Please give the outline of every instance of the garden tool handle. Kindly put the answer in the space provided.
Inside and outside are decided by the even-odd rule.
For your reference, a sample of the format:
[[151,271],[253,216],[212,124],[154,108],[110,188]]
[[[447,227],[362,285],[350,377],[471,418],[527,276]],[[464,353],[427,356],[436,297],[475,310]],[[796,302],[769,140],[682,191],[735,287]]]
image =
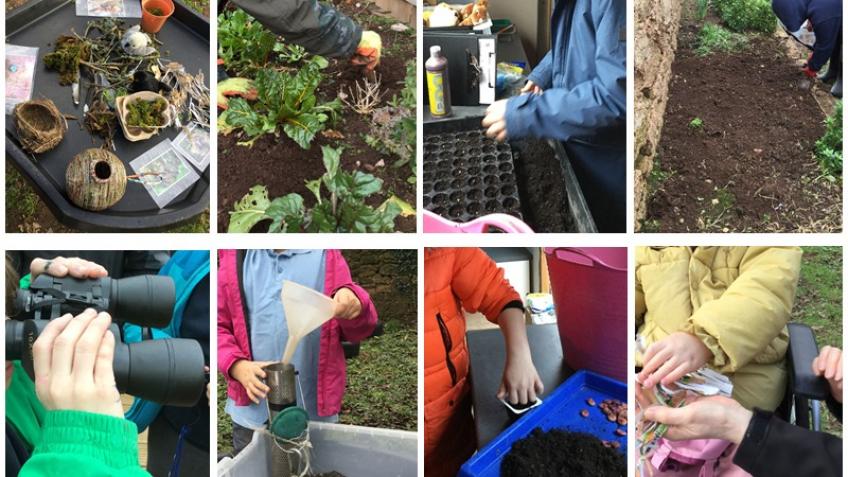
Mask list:
[[[563,254],[567,255],[569,254],[578,256],[581,259],[576,262],[585,266],[595,267],[599,265],[603,267],[614,271],[625,272],[628,270],[626,268],[621,268],[613,266],[596,257],[587,254],[578,248],[566,247],[553,248],[553,253],[558,257],[562,257]],[[589,263],[584,263],[587,259]]]

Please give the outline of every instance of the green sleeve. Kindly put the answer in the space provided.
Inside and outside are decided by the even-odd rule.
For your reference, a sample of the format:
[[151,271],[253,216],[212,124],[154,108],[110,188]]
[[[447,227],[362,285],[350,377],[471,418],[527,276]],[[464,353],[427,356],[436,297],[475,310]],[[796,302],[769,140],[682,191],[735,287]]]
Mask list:
[[57,477],[122,476],[150,476],[139,464],[136,426],[133,423],[122,418],[77,411],[47,411],[42,436],[31,457],[21,469],[19,477],[40,477],[53,476]]
[[15,430],[30,451],[36,446],[40,439],[46,411],[36,395],[34,384],[25,371],[19,361],[13,361],[14,367],[11,382],[5,393],[6,401],[6,420]]

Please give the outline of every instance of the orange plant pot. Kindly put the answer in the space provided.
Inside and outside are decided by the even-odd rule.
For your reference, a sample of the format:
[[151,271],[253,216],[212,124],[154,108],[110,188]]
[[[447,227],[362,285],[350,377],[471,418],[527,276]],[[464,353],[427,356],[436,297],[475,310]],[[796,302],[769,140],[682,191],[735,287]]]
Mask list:
[[[142,13],[141,26],[142,30],[148,33],[158,33],[172,14],[173,14],[175,7],[172,0],[144,0],[142,3]],[[160,9],[164,15],[154,15],[150,10]]]

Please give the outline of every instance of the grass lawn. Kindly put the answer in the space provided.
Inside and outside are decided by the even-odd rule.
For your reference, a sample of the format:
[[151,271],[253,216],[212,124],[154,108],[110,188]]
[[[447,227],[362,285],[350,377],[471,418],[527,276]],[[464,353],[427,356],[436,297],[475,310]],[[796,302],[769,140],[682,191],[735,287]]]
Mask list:
[[[347,361],[347,385],[339,421],[344,424],[400,429],[415,431],[417,427],[417,334],[415,325],[393,321],[385,323],[384,335],[367,340],[362,343],[359,356]],[[224,410],[226,399],[226,387],[224,377],[218,374],[218,455],[232,451],[231,420]]]
[[[843,349],[842,330],[842,305],[843,287],[842,274],[843,260],[841,247],[804,247],[801,274],[791,320],[809,325],[814,331],[819,348],[828,345]],[[836,435],[842,435],[842,426],[824,406],[822,429]]]

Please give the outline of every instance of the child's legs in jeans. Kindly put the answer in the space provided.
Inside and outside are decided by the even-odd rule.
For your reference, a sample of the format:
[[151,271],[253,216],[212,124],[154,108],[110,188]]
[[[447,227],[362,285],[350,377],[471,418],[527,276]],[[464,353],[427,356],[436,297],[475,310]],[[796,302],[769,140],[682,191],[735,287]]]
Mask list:
[[253,437],[254,430],[240,425],[233,422],[232,425],[233,455],[234,456],[241,452],[251,441]]

